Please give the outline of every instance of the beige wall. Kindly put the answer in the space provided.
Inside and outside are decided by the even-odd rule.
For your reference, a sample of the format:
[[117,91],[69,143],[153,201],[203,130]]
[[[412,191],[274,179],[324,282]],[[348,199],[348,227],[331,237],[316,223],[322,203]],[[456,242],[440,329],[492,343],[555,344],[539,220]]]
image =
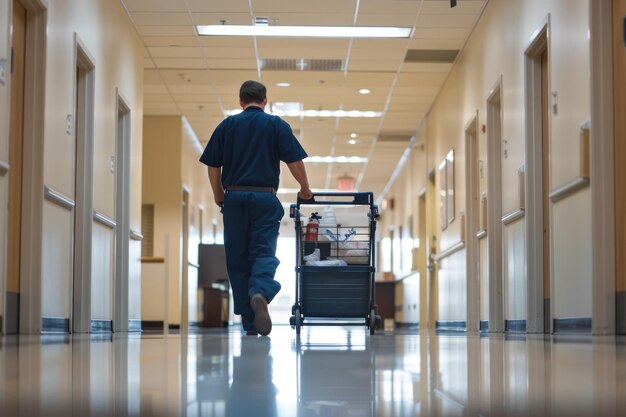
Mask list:
[[[117,90],[127,101],[131,109],[131,229],[140,230],[140,201],[137,190],[141,180],[141,135],[143,67],[142,62],[142,44],[120,3],[101,0],[94,2],[68,0],[48,3],[48,22],[44,162],[44,184],[73,199],[74,193],[74,159],[75,135],[69,136],[65,133],[66,115],[74,113],[74,35],[80,40],[95,63],[95,84],[93,186],[93,208],[115,220],[115,175],[110,170],[110,158],[116,154]],[[71,288],[70,276],[60,272],[71,267],[71,256],[73,236],[73,213],[65,212],[71,226],[52,232],[59,224],[52,222],[44,222],[44,248],[50,248],[65,236],[67,244],[62,247],[63,256],[43,263],[43,316],[69,317],[69,296],[53,299],[45,295],[59,286]],[[114,268],[97,268],[92,270],[92,283],[94,288],[109,289],[93,299],[92,318],[112,319],[111,303]],[[137,273],[138,245],[133,243],[131,247],[129,284],[135,289],[140,278]],[[114,238],[113,230],[94,234],[94,259],[100,255],[95,252],[99,247],[110,247]],[[53,217],[51,204],[45,203],[43,219]],[[136,309],[132,309],[131,318],[139,319]],[[136,300],[136,290],[131,295],[131,306]],[[115,256],[111,250],[106,256]],[[103,263],[111,264],[112,260]]]
[[[199,206],[204,208],[203,224],[204,228],[203,238],[205,242],[211,241],[212,219],[218,219],[221,231],[221,216],[218,209],[214,204],[205,166],[198,161],[203,150],[195,134],[183,118],[176,116],[145,116],[144,121],[144,141],[143,204],[155,204],[155,228],[154,255],[158,257],[164,256],[164,246],[165,236],[169,236],[168,283],[167,287],[169,319],[170,324],[180,324],[182,280],[182,268],[188,268],[189,282],[189,321],[196,321],[201,319],[198,311],[197,276],[195,268],[182,259],[182,197],[184,188],[189,191],[189,217],[190,225],[188,262],[197,263],[197,246],[199,242]],[[163,320],[163,266],[144,264],[142,268],[142,320]]]
[[[455,219],[445,231],[438,230],[439,252],[461,239],[460,213],[465,211],[465,127],[477,110],[479,126],[486,123],[486,99],[501,76],[503,81],[503,137],[509,155],[502,159],[502,201],[504,214],[519,208],[517,188],[517,170],[525,161],[525,116],[524,53],[534,34],[550,16],[550,90],[558,93],[559,113],[551,116],[550,178],[552,191],[579,175],[579,127],[590,115],[589,38],[588,0],[557,0],[549,2],[530,0],[519,2],[492,0],[487,6],[485,12],[454,67],[427,119],[427,161],[417,169],[418,182],[425,183],[426,171],[436,167],[450,149],[455,149]],[[552,206],[552,247],[553,305],[555,317],[591,317],[591,206],[589,190],[584,190]],[[505,303],[506,319],[526,319],[526,265],[524,220],[504,228],[504,278],[509,297]],[[466,283],[465,250],[441,262],[438,279],[439,291],[439,320],[465,320],[465,290]],[[484,175],[480,180],[480,192],[487,189],[487,135],[481,131],[478,138],[480,159],[484,161]],[[387,197],[403,202],[406,194],[405,179],[414,175],[406,168]],[[406,221],[407,211],[417,214],[417,200],[412,198],[410,204],[391,220],[385,219],[386,224]]]
[[180,117],[144,117],[142,204],[154,204],[154,257],[165,257],[165,237],[169,238],[168,257],[165,264],[169,267],[165,272],[162,267],[154,268],[148,264],[142,264],[142,320],[163,320],[162,309],[157,309],[159,316],[153,317],[150,313],[154,307],[149,304],[162,303],[163,297],[158,295],[164,291],[159,285],[163,278],[163,274],[167,273],[168,280],[167,291],[170,323],[180,323],[180,278],[181,274],[180,245],[182,225],[182,188],[180,176],[181,166],[181,139],[182,125]]
[[[9,119],[10,91],[7,83],[0,85],[0,161],[8,164],[9,160],[9,150],[8,146],[9,138]],[[4,300],[6,276],[6,260],[7,220],[7,205],[3,204],[0,208],[0,265],[3,265],[0,269],[0,316],[4,316]],[[6,59],[8,64],[10,56],[10,34],[9,30],[11,17],[11,0],[0,0],[0,37],[0,59]],[[8,176],[0,176],[0,201],[7,201],[8,195]]]
[[[47,3],[46,83],[44,136],[42,142],[44,157],[44,184],[74,200],[74,161],[75,136],[66,134],[65,122],[68,114],[74,114],[75,93],[74,88],[74,38],[76,34],[96,64],[95,73],[93,191],[94,209],[115,220],[115,176],[110,171],[110,157],[116,153],[116,89],[123,95],[131,109],[131,185],[130,222],[132,230],[140,230],[141,152],[143,61],[143,48],[140,40],[120,3],[115,1],[101,0],[96,1],[60,0]],[[48,202],[44,202],[42,278],[42,316],[70,317],[70,303],[73,249],[73,213],[59,208]],[[7,160],[9,103],[7,85],[0,85],[0,159]],[[9,58],[10,0],[1,0],[0,58]],[[135,305],[139,275],[137,267],[139,260],[138,243],[131,243],[130,269],[131,305]],[[97,288],[112,288],[113,269],[96,267],[93,271],[92,282]],[[93,234],[94,248],[109,247],[113,240],[113,232],[102,233],[98,232]],[[0,258],[5,256],[6,221],[4,205],[0,213]],[[104,304],[112,303],[111,290],[94,300],[95,309],[99,309],[98,301],[105,297]],[[97,318],[112,319],[109,307],[97,313]],[[108,250],[101,262],[111,265],[114,252]],[[5,193],[5,177],[0,182],[0,193]],[[139,318],[136,309],[131,307],[131,318]]]

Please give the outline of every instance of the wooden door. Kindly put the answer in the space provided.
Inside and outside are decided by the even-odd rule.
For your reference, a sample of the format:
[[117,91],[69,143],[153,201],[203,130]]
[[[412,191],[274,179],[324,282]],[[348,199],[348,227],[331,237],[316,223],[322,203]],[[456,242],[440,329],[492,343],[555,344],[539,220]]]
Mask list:
[[[25,60],[26,10],[18,0],[13,0],[13,26],[12,47],[13,61],[11,67],[11,107],[10,130],[10,150],[9,161],[11,169],[9,175],[9,202],[7,270],[8,269],[7,292],[12,295],[18,294],[20,285],[21,233],[22,189],[23,141],[24,97]],[[13,306],[13,301],[17,301],[16,295],[15,300],[9,299],[8,318],[8,331],[12,331],[12,327],[17,325],[17,305]]]
[[543,205],[543,265],[544,309],[544,333],[550,333],[550,278],[550,201],[549,197],[550,191],[550,185],[549,152],[550,148],[549,123],[549,98],[550,96],[548,78],[548,49],[546,48],[542,53],[540,57],[541,61],[541,92],[542,108],[541,112],[542,116],[542,169],[543,189],[542,193]]

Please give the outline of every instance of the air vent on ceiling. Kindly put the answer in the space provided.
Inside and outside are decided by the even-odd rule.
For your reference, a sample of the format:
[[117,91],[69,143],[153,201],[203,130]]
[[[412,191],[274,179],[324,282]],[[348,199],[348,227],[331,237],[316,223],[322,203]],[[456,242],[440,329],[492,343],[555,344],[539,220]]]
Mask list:
[[412,134],[394,134],[390,133],[386,134],[382,134],[378,135],[378,142],[408,142],[412,139]]
[[344,71],[344,61],[336,59],[261,59],[261,70],[294,71]]
[[458,54],[459,50],[428,50],[417,49],[413,50],[408,50],[405,58],[405,62],[414,63],[453,63],[456,58]]
[[265,17],[255,17],[255,22],[254,20],[255,26],[268,26],[269,24],[269,18]]

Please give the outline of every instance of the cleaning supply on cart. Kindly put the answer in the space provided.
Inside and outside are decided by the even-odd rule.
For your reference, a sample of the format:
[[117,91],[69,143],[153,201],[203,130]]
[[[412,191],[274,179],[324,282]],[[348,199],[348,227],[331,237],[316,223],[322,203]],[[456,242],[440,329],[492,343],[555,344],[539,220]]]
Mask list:
[[311,261],[307,261],[306,265],[309,266],[347,266],[348,264],[344,260],[340,259],[327,259],[329,260]]
[[316,248],[313,252],[308,255],[303,256],[304,261],[308,264],[310,263],[308,262],[313,262],[320,261],[320,249],[318,248]]
[[334,210],[332,206],[328,205],[324,209],[320,223],[320,240],[332,240],[328,237],[337,232],[337,223],[336,216]]
[[318,237],[319,227],[319,221],[320,217],[317,212],[313,212],[309,218],[309,222],[306,227],[305,241],[317,241]]

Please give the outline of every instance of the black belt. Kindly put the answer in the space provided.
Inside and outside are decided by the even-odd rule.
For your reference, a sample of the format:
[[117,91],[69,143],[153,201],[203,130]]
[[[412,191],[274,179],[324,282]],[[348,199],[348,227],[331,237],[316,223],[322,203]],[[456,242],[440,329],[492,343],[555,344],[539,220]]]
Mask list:
[[249,186],[248,186],[238,185],[233,185],[226,187],[226,192],[235,191],[243,191],[264,192],[269,192],[273,194],[276,194],[276,190],[272,187]]

